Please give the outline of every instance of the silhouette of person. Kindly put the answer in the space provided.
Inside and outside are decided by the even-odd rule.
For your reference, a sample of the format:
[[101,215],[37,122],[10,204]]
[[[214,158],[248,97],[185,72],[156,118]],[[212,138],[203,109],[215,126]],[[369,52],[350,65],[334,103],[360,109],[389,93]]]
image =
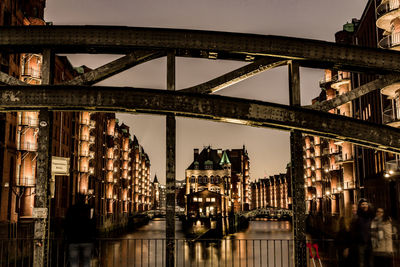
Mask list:
[[68,246],[68,253],[69,262],[71,267],[77,267],[81,264],[85,267],[90,267],[90,263],[94,247],[96,227],[95,221],[91,213],[91,207],[85,203],[86,197],[85,195],[78,195],[78,199],[76,204],[69,208],[65,221],[65,236]]
[[370,205],[366,199],[360,199],[359,204],[358,202],[357,217],[352,223],[351,231],[356,251],[358,266],[363,267],[368,267],[372,265],[372,261],[371,230],[371,224],[374,214]]
[[383,208],[378,208],[376,211],[376,217],[372,220],[371,225],[371,238],[372,248],[374,259],[374,266],[386,267],[390,267],[391,265],[393,253],[392,228],[392,225],[390,219],[384,212]]

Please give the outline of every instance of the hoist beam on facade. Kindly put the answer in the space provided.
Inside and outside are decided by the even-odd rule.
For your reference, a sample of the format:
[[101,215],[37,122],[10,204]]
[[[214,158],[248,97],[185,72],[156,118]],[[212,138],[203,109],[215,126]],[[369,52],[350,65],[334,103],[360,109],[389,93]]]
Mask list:
[[332,99],[320,102],[317,102],[309,106],[305,106],[312,109],[324,111],[328,111],[332,109],[340,106],[346,103],[356,99],[371,92],[400,81],[400,75],[394,74],[389,74],[354,89],[346,93],[339,95]]
[[117,59],[104,65],[97,68],[91,71],[78,76],[71,80],[63,83],[63,84],[68,85],[91,85],[95,84],[112,76],[122,72],[132,67],[160,57],[166,54],[162,52],[151,51],[139,50]]
[[16,78],[5,73],[0,71],[0,85],[27,85],[27,84],[21,81]]
[[354,46],[315,40],[277,36],[192,30],[151,28],[143,28],[108,26],[43,26],[31,27],[16,26],[12,27],[1,27],[0,32],[0,50],[8,52],[40,52],[43,47],[50,47],[58,53],[101,53],[126,54],[136,49],[159,50],[175,49],[178,56],[186,56],[201,57],[202,52],[218,52],[218,59],[231,58],[235,55],[237,60],[245,61],[248,56],[270,56],[298,60],[301,66],[306,66],[327,69],[340,69],[346,71],[373,71],[377,73],[400,72],[400,53],[396,51]]
[[280,66],[287,64],[287,61],[280,58],[271,58],[268,57],[259,59],[252,63],[237,69],[221,76],[201,84],[188,88],[179,91],[186,92],[190,92],[201,93],[206,94],[213,93],[224,88],[252,77],[264,71]]
[[132,113],[137,112],[159,114],[174,114],[178,116],[190,117],[262,127],[275,128],[286,130],[296,129],[306,133],[327,138],[344,141],[388,152],[400,153],[400,130],[395,128],[319,111],[304,108],[239,98],[226,97],[215,95],[204,95],[164,90],[131,88],[127,87],[109,87],[61,86],[44,86],[40,85],[23,87],[9,86],[0,87],[0,111],[4,112],[19,110],[36,110],[47,107],[53,110],[81,110],[88,109],[99,112],[127,112]]

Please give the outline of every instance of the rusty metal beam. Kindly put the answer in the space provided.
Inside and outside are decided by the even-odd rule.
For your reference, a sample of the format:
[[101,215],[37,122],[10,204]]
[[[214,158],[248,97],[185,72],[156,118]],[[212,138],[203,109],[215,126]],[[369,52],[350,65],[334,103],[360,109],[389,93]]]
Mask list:
[[0,71],[0,85],[27,85],[27,84],[21,81],[16,78],[5,73]]
[[140,50],[129,54],[121,58],[115,60],[97,68],[91,71],[78,76],[71,80],[63,83],[63,84],[68,85],[91,85],[95,84],[112,76],[122,72],[130,68],[157,58],[161,57],[165,55],[165,53],[158,51],[150,51]]
[[389,74],[391,75],[386,75],[380,78],[368,83],[354,89],[348,92],[338,96],[330,100],[323,101],[321,102],[317,102],[312,105],[306,107],[317,110],[328,111],[332,109],[340,106],[346,103],[356,99],[373,91],[377,90],[394,83],[400,81],[400,76],[395,74]]
[[[292,197],[293,201],[292,206],[293,214],[292,221],[293,225],[294,247],[294,266],[303,267],[307,267],[306,238],[306,206],[304,184],[303,150],[303,144],[302,133],[298,130],[293,130],[290,135],[291,167],[291,175]],[[300,94],[300,72],[299,63],[295,61],[290,61],[288,65],[289,81],[289,101],[291,106],[300,107],[301,103]]]
[[271,58],[267,57],[259,59],[252,63],[242,67],[211,80],[201,84],[191,87],[180,90],[180,91],[185,92],[190,92],[201,93],[206,94],[213,93],[224,88],[252,77],[264,71],[280,66],[287,64],[287,61],[280,58]]
[[384,151],[400,153],[400,130],[392,127],[372,123],[351,118],[299,107],[293,107],[273,103],[214,95],[204,95],[174,91],[150,89],[141,89],[126,87],[105,87],[65,86],[40,86],[6,86],[0,87],[0,111],[31,110],[36,110],[47,107],[53,110],[83,110],[87,109],[100,112],[135,112],[161,114],[173,114],[180,116],[206,119],[262,127],[273,127],[285,130],[297,129],[305,133],[348,142]]
[[[40,109],[38,118],[39,120],[38,146],[37,169],[37,175],[35,187],[35,199],[33,212],[42,215],[36,217],[34,221],[34,236],[35,240],[33,266],[35,267],[44,266],[48,266],[50,228],[50,201],[48,187],[48,183],[51,177],[51,146],[52,142],[51,138],[52,134],[52,114],[46,106]],[[54,80],[54,70],[55,60],[53,51],[46,49],[43,51],[42,78],[42,82],[45,84],[53,84]]]
[[[176,190],[175,192],[176,180],[176,122],[174,114],[168,114],[166,117],[166,245],[166,267],[175,267],[175,198]],[[167,55],[167,90],[171,91],[175,91],[176,82],[175,53],[174,51],[169,51]]]
[[370,70],[379,73],[400,72],[400,53],[395,51],[354,46],[307,39],[275,36],[205,31],[174,29],[144,28],[101,26],[42,26],[32,27],[14,26],[14,27],[0,27],[0,50],[8,52],[29,52],[40,51],[44,48],[50,47],[60,53],[107,53],[126,54],[137,49],[162,50],[175,49],[179,55],[201,55],[203,51],[213,51],[218,53],[218,58],[224,59],[224,54],[242,55],[242,60],[245,60],[246,56],[271,56],[289,59],[301,60],[300,64],[310,65],[321,68],[333,68],[352,71],[361,71]]

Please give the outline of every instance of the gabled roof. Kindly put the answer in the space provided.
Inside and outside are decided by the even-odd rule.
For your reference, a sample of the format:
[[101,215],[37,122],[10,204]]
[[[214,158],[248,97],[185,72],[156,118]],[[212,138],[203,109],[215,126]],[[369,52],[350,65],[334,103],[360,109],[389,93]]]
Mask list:
[[218,151],[214,149],[211,149],[211,147],[204,147],[202,151],[197,155],[187,169],[192,170],[196,169],[195,168],[195,163],[198,162],[198,169],[201,170],[205,170],[206,161],[210,166],[212,162],[212,170],[221,170],[222,168],[219,163],[220,163],[221,158],[218,154]]

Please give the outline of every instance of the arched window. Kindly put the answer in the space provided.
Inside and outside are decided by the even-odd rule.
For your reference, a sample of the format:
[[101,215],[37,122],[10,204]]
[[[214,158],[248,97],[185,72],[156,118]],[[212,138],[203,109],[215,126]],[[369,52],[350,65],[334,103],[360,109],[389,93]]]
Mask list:
[[219,184],[220,182],[220,176],[216,176],[215,181],[216,184]]
[[202,183],[202,176],[198,176],[198,183]]
[[195,176],[191,176],[190,181],[190,183],[195,183]]
[[214,182],[214,176],[211,176],[210,179],[210,183],[213,184]]

